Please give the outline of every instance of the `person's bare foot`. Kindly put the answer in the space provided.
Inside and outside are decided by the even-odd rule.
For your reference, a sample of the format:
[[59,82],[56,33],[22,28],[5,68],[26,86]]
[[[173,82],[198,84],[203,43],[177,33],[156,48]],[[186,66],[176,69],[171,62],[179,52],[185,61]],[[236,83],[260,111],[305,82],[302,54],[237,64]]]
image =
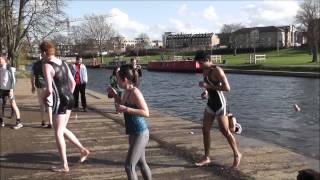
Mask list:
[[79,162],[82,163],[86,161],[90,153],[91,152],[87,149],[83,149],[85,150],[81,150],[81,154]]
[[234,158],[234,161],[232,167],[230,168],[236,168],[234,169],[238,168],[239,165],[242,157],[242,155],[240,152],[237,157],[236,155]]
[[54,166],[50,169],[54,172],[60,172],[65,173],[69,172],[69,168],[67,166],[67,168],[60,166],[62,167],[58,167]]
[[207,165],[211,163],[211,159],[208,157],[203,157],[205,158],[200,161],[194,164],[197,165],[195,166],[201,167],[205,165]]

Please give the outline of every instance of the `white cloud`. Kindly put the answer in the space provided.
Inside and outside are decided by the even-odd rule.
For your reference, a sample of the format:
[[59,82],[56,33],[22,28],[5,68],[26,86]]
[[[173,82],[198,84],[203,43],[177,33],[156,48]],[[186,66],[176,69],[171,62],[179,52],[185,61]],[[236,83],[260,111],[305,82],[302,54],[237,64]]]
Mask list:
[[157,24],[153,25],[151,24],[147,25],[139,22],[130,18],[128,14],[124,12],[117,8],[110,9],[110,13],[112,17],[110,20],[117,32],[122,35],[130,39],[134,39],[136,37],[141,33],[145,33],[152,39],[156,39],[161,40],[164,32],[170,31],[180,33],[200,33],[211,32],[214,30],[210,28],[210,30],[194,24],[193,18],[198,19],[200,18],[206,22],[211,21],[218,18],[213,7],[214,6],[209,6],[209,7],[200,12],[190,11],[186,5],[182,5],[179,10],[178,14],[187,16],[189,18],[186,20],[182,20],[175,18],[169,18],[166,24]]
[[210,21],[218,19],[218,17],[213,6],[211,5],[207,8],[205,8],[201,14],[204,19],[205,17],[205,19]]
[[286,0],[288,1],[263,1],[262,3],[256,4],[248,4],[242,7],[242,13],[241,11],[242,16],[233,18],[236,20],[242,19],[242,23],[246,25],[247,26],[256,26],[279,25],[286,25],[293,24],[294,22],[295,16],[298,10],[299,10],[299,6],[298,1]]
[[132,37],[138,34],[148,32],[148,31],[150,27],[147,25],[142,24],[136,21],[130,19],[128,15],[117,8],[113,8],[110,12],[110,13],[112,17],[110,21],[114,25],[116,30],[120,32],[120,34],[124,34],[123,35]]
[[[146,25],[137,21],[130,19],[129,15],[117,8],[113,8],[110,12],[110,13],[112,17],[110,20],[112,24],[113,24],[115,29],[119,34],[128,38],[128,39],[132,39],[136,38],[139,34],[144,33],[145,33],[152,39],[162,40],[162,34],[170,29],[169,26],[164,25],[160,24],[150,25]],[[181,26],[185,26],[182,23]]]
[[194,25],[191,23],[185,23],[177,19],[171,18],[169,20],[169,27],[171,28],[167,28],[169,31],[187,33],[201,33],[208,32],[208,30],[203,28],[198,27]]

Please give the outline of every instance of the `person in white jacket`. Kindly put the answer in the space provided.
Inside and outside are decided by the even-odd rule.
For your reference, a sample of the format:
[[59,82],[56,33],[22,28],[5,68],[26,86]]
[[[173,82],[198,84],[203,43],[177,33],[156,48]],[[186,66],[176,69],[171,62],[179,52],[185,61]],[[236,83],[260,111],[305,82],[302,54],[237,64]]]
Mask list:
[[76,109],[80,108],[79,107],[79,91],[81,95],[81,102],[84,113],[87,109],[86,97],[85,93],[86,85],[88,81],[88,78],[86,66],[82,63],[82,58],[79,56],[76,57],[76,62],[73,64],[72,65],[71,71],[76,83],[76,85],[75,89],[73,93],[75,102],[74,107]]
[[4,106],[7,99],[8,97],[10,102],[10,103],[15,113],[16,117],[16,125],[12,127],[14,128],[12,129],[19,129],[24,126],[21,122],[20,116],[20,112],[16,103],[13,89],[14,89],[16,81],[15,76],[15,68],[10,66],[8,63],[9,59],[8,61],[7,54],[5,53],[1,53],[0,60],[0,99],[2,107],[0,108],[2,111],[0,114],[0,126],[3,127],[5,126],[2,116],[4,115]]

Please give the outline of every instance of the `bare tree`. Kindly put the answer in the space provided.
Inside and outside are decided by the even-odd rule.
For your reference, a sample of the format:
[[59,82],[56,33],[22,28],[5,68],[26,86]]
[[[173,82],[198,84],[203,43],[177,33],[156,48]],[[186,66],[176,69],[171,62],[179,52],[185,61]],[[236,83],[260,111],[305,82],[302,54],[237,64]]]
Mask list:
[[221,33],[220,37],[224,37],[223,42],[224,40],[227,45],[228,43],[228,47],[232,46],[234,50],[234,55],[238,54],[237,53],[238,41],[237,43],[236,34],[234,32],[240,29],[245,28],[245,26],[240,23],[236,24],[224,24],[221,29],[220,31]]
[[4,22],[5,18],[5,6],[4,1],[0,1],[0,49],[2,50],[3,47],[4,49],[5,37],[5,20]]
[[70,37],[72,40],[72,44],[76,45],[72,47],[74,47],[73,52],[76,52],[82,54],[82,55],[85,54],[84,52],[92,50],[92,46],[93,47],[90,40],[86,39],[85,35],[81,27],[82,26],[71,26],[70,29]]
[[306,32],[307,36],[307,40],[312,52],[312,62],[316,62],[319,61],[318,52],[319,52],[320,36],[320,1],[318,0],[305,0],[300,6],[301,9],[297,12],[296,18],[297,22],[301,24],[301,28]]
[[111,23],[109,23],[105,15],[89,15],[91,16],[86,16],[83,18],[86,20],[82,23],[81,28],[85,38],[88,39],[93,39],[95,40],[95,44],[98,49],[101,59],[101,63],[103,63],[102,54],[103,47],[105,47],[107,43],[107,41],[111,39],[110,38],[114,36],[115,32],[113,28]]
[[63,18],[64,14],[61,10],[64,5],[63,0],[1,0],[0,25],[1,23],[0,29],[1,37],[0,35],[1,48],[7,49],[9,58],[12,60],[12,64],[18,66],[18,62],[19,54],[23,44],[36,40],[40,41],[45,38],[52,33],[58,30],[59,24],[58,22]]
[[240,29],[245,28],[245,26],[240,23],[236,23],[238,24],[223,24],[222,29],[221,27],[220,33],[232,33]]
[[[139,51],[145,51],[148,46],[150,45],[150,37],[145,33],[140,33],[136,39],[137,40],[137,44],[135,46],[137,56],[139,55]],[[145,54],[147,52],[144,52],[144,53]]]
[[143,48],[150,45],[150,38],[146,33],[142,33],[138,35],[138,39],[140,40],[140,44]]

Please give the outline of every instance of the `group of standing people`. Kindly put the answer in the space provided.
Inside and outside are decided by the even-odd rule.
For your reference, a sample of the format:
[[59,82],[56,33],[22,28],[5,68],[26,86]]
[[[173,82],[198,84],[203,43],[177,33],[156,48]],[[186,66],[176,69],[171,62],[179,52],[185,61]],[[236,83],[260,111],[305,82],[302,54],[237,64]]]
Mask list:
[[[110,78],[110,87],[108,87],[107,92],[109,98],[115,98],[115,103],[116,111],[124,114],[126,132],[129,136],[129,148],[126,160],[126,170],[128,179],[137,179],[135,168],[138,163],[140,166],[144,179],[151,179],[151,171],[145,160],[145,150],[149,137],[149,132],[144,117],[149,117],[149,110],[141,92],[138,88],[139,84],[139,75],[138,71],[135,67],[136,62],[132,60],[130,65],[125,65],[115,68]],[[199,86],[205,90],[201,95],[204,99],[208,99],[207,105],[205,108],[203,116],[203,126],[202,130],[205,155],[200,161],[195,163],[195,165],[200,167],[211,163],[210,152],[210,146],[211,142],[210,133],[214,119],[217,119],[221,133],[225,136],[233,152],[234,160],[231,168],[236,168],[239,166],[242,156],[239,150],[233,133],[241,134],[241,126],[237,123],[235,118],[231,113],[227,113],[227,106],[223,91],[230,91],[230,85],[223,70],[211,62],[209,55],[197,60],[203,70],[203,74],[204,80],[199,82]],[[121,96],[122,93],[120,89],[124,89],[123,95]]]
[[[32,66],[31,81],[32,93],[37,92],[38,99],[40,107],[41,117],[41,126],[45,128],[52,128],[52,96],[48,97],[46,102],[43,100],[45,95],[46,89],[45,80],[43,72],[43,64],[45,60],[42,56],[40,60],[36,61]],[[82,62],[82,58],[77,55],[75,63],[71,65],[71,70],[73,78],[76,83],[75,89],[73,93],[74,99],[74,104],[73,109],[78,110],[79,108],[79,92],[81,96],[81,101],[83,112],[87,112],[87,107],[85,91],[87,82],[88,82],[88,78],[86,66]],[[45,117],[45,113],[47,109],[48,120],[48,124],[46,124]]]
[[[70,70],[67,64],[55,56],[55,49],[52,43],[45,41],[40,44],[41,59],[33,65],[33,73],[31,78],[32,90],[33,93],[37,91],[41,110],[42,126],[50,128],[54,126],[56,143],[61,159],[61,166],[51,168],[57,172],[68,172],[69,168],[67,160],[65,137],[69,140],[79,149],[80,155],[80,162],[84,162],[89,157],[90,152],[67,127],[72,108],[78,108],[79,91],[80,92],[83,111],[87,110],[85,94],[86,85],[88,80],[87,71],[82,62],[81,56],[76,58],[76,63],[72,65]],[[131,64],[115,68],[110,79],[110,85],[107,89],[108,98],[114,98],[116,112],[124,114],[126,133],[128,136],[129,147],[125,164],[125,168],[128,178],[134,180],[138,179],[136,171],[136,165],[140,167],[144,179],[152,179],[151,171],[146,161],[145,154],[145,150],[149,140],[149,129],[144,117],[149,117],[149,108],[139,87],[142,74],[136,59],[131,59]],[[203,88],[204,92],[200,95],[208,100],[203,116],[203,126],[202,130],[205,155],[199,162],[195,163],[196,166],[203,166],[211,163],[210,154],[210,132],[214,118],[217,119],[221,133],[226,137],[233,151],[234,159],[232,167],[236,168],[239,166],[242,155],[239,150],[233,133],[237,131],[234,125],[234,117],[226,112],[226,100],[222,91],[230,91],[230,86],[223,70],[209,61],[208,56],[198,60],[203,70],[204,80],[199,82],[199,87]],[[3,102],[8,97],[17,117],[17,122],[15,127],[22,127],[19,110],[16,105],[13,90],[15,82],[13,68],[7,64],[7,60],[2,53],[0,60],[0,71],[1,75],[0,84],[0,96]],[[45,125],[45,109],[47,109],[49,122]],[[4,124],[1,112],[0,117],[1,127]]]

